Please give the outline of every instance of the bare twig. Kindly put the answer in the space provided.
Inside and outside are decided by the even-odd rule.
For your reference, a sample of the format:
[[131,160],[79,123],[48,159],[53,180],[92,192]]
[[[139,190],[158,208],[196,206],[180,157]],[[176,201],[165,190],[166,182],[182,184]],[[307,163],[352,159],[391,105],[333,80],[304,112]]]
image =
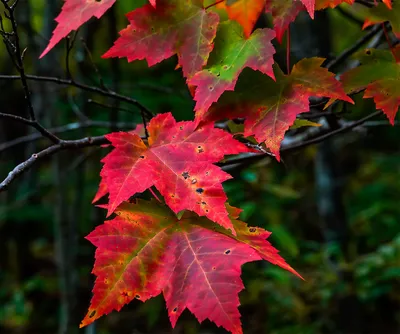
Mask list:
[[60,151],[70,149],[77,149],[105,144],[108,142],[104,136],[99,136],[97,137],[88,137],[76,140],[72,140],[62,141],[47,148],[37,153],[33,154],[30,158],[16,166],[0,184],[0,192],[5,191],[8,187],[16,178],[29,169],[38,161],[47,157],[49,157]]
[[[127,96],[119,94],[113,91],[107,91],[102,89],[98,87],[91,86],[68,79],[63,79],[55,77],[42,76],[30,75],[26,75],[26,79],[34,81],[51,82],[61,85],[71,86],[79,88],[86,91],[96,93],[100,95],[113,98],[122,101],[126,102],[135,106],[141,111],[145,113],[147,117],[152,118],[154,115],[149,109],[136,100]],[[7,80],[18,80],[21,78],[17,75],[0,75],[0,79]]]
[[[95,121],[87,120],[89,121],[71,123],[58,127],[47,129],[55,134],[58,134],[77,130],[87,128],[93,127],[102,128],[109,128],[112,123],[110,122],[99,121]],[[0,152],[4,151],[13,147],[17,145],[34,141],[39,140],[44,137],[37,133],[32,134],[21,137],[19,137],[13,140],[0,144]],[[121,122],[117,122],[119,123],[113,124],[117,129],[131,129],[135,127],[135,125],[131,123]]]

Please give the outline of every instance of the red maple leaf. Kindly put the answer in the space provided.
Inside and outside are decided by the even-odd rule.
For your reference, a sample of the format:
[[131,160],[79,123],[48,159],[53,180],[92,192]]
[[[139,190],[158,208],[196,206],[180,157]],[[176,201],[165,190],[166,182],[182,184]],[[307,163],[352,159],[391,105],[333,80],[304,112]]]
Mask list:
[[280,42],[282,41],[283,35],[288,28],[290,24],[294,21],[299,13],[304,9],[304,5],[300,1],[286,0],[267,0],[265,9],[267,13],[271,13],[272,16],[274,29],[276,33],[277,40]]
[[228,17],[232,20],[234,20],[241,24],[243,28],[245,37],[247,38],[250,36],[254,26],[256,22],[263,10],[265,4],[265,0],[229,0],[217,4],[217,7],[224,9],[228,13]]
[[58,24],[54,31],[51,39],[48,45],[41,55],[40,58],[44,56],[62,39],[68,35],[71,31],[76,30],[93,16],[99,18],[114,4],[116,0],[103,0],[99,1],[87,0],[66,0],[58,17],[55,19],[58,23]]
[[179,58],[179,64],[182,68],[185,77],[189,77],[201,69],[207,63],[208,57],[213,48],[213,43],[220,17],[215,13],[209,12],[199,6],[200,1],[190,0],[158,0],[156,9],[151,5],[146,5],[127,14],[130,25],[120,32],[120,36],[111,49],[104,54],[103,58],[114,57],[125,57],[130,61],[142,59],[146,59],[149,67],[176,54]]
[[220,129],[215,129],[212,123],[196,130],[196,122],[176,122],[171,113],[158,115],[150,121],[148,128],[149,136],[148,147],[137,134],[122,132],[109,134],[105,136],[112,144],[115,149],[103,159],[104,165],[101,175],[109,192],[108,216],[112,213],[119,204],[127,200],[136,193],[140,193],[154,185],[164,197],[167,204],[175,213],[185,210],[192,210],[201,216],[205,216],[226,228],[232,228],[225,205],[227,199],[221,183],[232,177],[213,164],[219,161],[226,155],[253,151],[233,138],[231,134]]
[[87,314],[80,327],[88,325],[103,315],[115,310],[119,310],[135,298],[143,301],[163,293],[173,328],[184,310],[188,308],[200,322],[209,319],[234,334],[242,334],[240,314],[237,308],[240,304],[238,294],[244,287],[240,277],[241,266],[245,263],[264,259],[299,276],[297,272],[288,265],[273,246],[266,240],[270,233],[260,228],[250,227],[236,218],[240,210],[226,206],[230,213],[229,219],[237,232],[235,236],[207,219],[188,212],[179,220],[167,207],[155,202],[139,201],[135,204],[124,203],[115,211],[117,217],[96,228],[87,238],[97,247],[95,264],[92,272],[97,276],[93,291],[94,294]]
[[325,59],[319,58],[304,58],[294,66],[290,75],[284,75],[277,65],[274,66],[276,81],[267,76],[255,71],[244,70],[236,86],[235,92],[227,92],[212,106],[208,112],[199,113],[200,121],[206,123],[221,119],[246,117],[244,132],[245,136],[255,136],[256,140],[264,143],[279,160],[279,149],[285,133],[294,122],[298,113],[309,112],[309,96],[320,96],[333,97],[349,102],[353,102],[345,93],[341,85],[327,69],[320,67]]
[[315,3],[315,9],[318,10],[324,9],[330,7],[330,8],[334,8],[339,5],[345,3],[350,4],[350,5],[354,3],[355,0],[316,0]]

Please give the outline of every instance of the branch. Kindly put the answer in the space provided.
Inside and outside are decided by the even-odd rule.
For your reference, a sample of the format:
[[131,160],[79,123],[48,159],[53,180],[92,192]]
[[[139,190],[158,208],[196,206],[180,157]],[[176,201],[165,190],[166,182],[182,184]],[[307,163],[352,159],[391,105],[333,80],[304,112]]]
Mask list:
[[[11,24],[12,30],[12,34],[14,38],[13,50],[9,49],[10,40],[3,38],[3,40],[12,59],[15,59],[16,68],[20,75],[19,78],[21,80],[23,88],[25,95],[25,99],[27,102],[30,118],[33,121],[37,120],[35,114],[30,96],[31,95],[27,81],[23,61],[23,53],[26,51],[21,51],[19,38],[16,19],[15,21],[14,11],[18,2],[19,1],[15,1],[14,4],[10,5],[8,0],[1,0],[8,14],[4,14],[9,20]],[[2,30],[4,31],[2,26]]]
[[[349,123],[342,127],[332,131],[304,141],[286,146],[281,148],[281,153],[291,152],[292,151],[307,147],[308,146],[316,144],[342,133],[346,132],[359,126],[366,122],[372,118],[382,114],[382,111],[377,111],[359,120]],[[231,159],[223,163],[217,164],[225,170],[229,170],[238,166],[246,165],[257,162],[265,158],[270,157],[270,154],[262,153],[263,154],[252,153],[248,153],[235,158]]]
[[30,158],[16,166],[0,184],[0,192],[5,191],[8,187],[16,178],[29,169],[38,161],[44,158],[49,157],[60,151],[70,149],[76,149],[88,147],[92,146],[96,146],[108,143],[108,142],[104,136],[100,136],[96,137],[88,137],[76,140],[68,140],[62,141],[47,148],[37,153],[32,155]]
[[[76,87],[86,91],[96,93],[103,96],[114,98],[118,100],[126,102],[135,106],[146,114],[147,117],[152,118],[154,115],[149,109],[136,100],[132,98],[119,94],[113,91],[107,90],[77,82],[70,79],[63,79],[55,77],[42,76],[32,75],[27,74],[26,77],[29,80],[41,82],[50,82],[55,83],[60,85],[64,85]],[[20,77],[17,75],[0,75],[0,79],[9,80],[18,80]]]
[[382,26],[380,25],[375,25],[369,32],[363,36],[352,45],[352,46],[345,50],[339,55],[334,59],[328,63],[327,63],[325,67],[329,70],[336,66],[340,65],[342,63],[346,60],[353,54],[364,44],[372,38],[382,30]]
[[[98,121],[94,121],[88,120],[90,121],[78,122],[71,123],[61,126],[48,129],[50,131],[55,134],[63,133],[80,129],[88,128],[93,127],[106,128],[110,128],[111,125],[116,126],[117,129],[131,129],[135,128],[135,124],[123,122],[120,122],[116,124],[112,124],[111,122]],[[34,141],[38,140],[43,138],[39,133],[32,134],[17,138],[13,140],[0,144],[0,152],[4,151],[8,149],[17,145]]]
[[0,113],[0,118],[7,118],[13,121],[16,121],[33,127],[37,130],[38,130],[41,135],[42,136],[49,139],[53,142],[58,143],[62,140],[56,136],[49,130],[48,130],[41,125],[38,121],[21,117],[16,115],[3,113]]

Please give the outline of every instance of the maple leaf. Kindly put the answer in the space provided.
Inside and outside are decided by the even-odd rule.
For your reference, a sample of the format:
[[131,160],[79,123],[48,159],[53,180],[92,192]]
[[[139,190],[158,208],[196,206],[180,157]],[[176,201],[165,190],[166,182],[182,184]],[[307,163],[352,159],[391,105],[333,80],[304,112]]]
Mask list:
[[164,197],[167,204],[175,213],[185,210],[192,210],[201,216],[205,216],[235,233],[229,220],[225,205],[227,199],[221,183],[232,177],[213,164],[221,160],[225,155],[253,151],[245,145],[234,139],[232,135],[220,129],[215,129],[211,123],[196,130],[196,122],[176,122],[171,113],[157,115],[151,120],[147,128],[149,133],[148,147],[137,134],[122,132],[105,135],[115,148],[102,161],[104,165],[101,175],[109,192],[108,216],[112,213],[119,204],[137,193],[142,192],[154,185]]
[[238,232],[236,237],[205,218],[201,218],[192,213],[186,212],[180,220],[166,207],[158,203],[138,200],[135,204],[124,203],[115,211],[117,217],[99,226],[86,237],[97,247],[94,267],[92,273],[97,276],[93,290],[94,294],[87,314],[80,327],[88,325],[103,315],[115,310],[119,311],[123,306],[136,298],[143,301],[162,293],[166,301],[169,316],[173,328],[184,310],[188,308],[200,322],[208,319],[232,333],[242,334],[240,314],[237,308],[240,304],[238,294],[244,287],[240,277],[241,266],[245,263],[264,259],[301,277],[295,270],[290,267],[267,240],[270,233],[260,228],[250,227],[236,218],[240,210],[228,206],[231,223]]
[[314,96],[332,97],[346,101],[353,102],[345,93],[341,85],[327,69],[320,67],[324,60],[323,58],[306,58],[301,60],[294,66],[290,75],[284,75],[277,65],[274,65],[276,81],[267,76],[255,71],[244,70],[238,82],[234,93],[227,92],[212,106],[208,112],[199,114],[200,122],[206,123],[226,118],[231,119],[241,117],[246,117],[244,128],[244,136],[254,135],[257,142],[265,142],[266,147],[270,149],[279,161],[279,149],[285,133],[294,122],[298,113],[309,112],[309,97]]
[[[382,110],[393,126],[400,103],[400,63],[397,63],[391,51],[389,50],[366,49],[355,54],[354,57],[360,60],[361,65],[346,72],[340,77],[344,88],[347,94],[351,94],[365,89],[364,98],[373,98],[377,108]],[[392,51],[400,56],[400,47],[399,45]]]
[[236,21],[243,27],[244,35],[247,39],[250,36],[256,22],[263,10],[265,5],[265,0],[227,0],[217,4],[217,8],[223,9],[228,13],[228,17],[232,20]]
[[40,58],[44,57],[59,41],[68,35],[71,31],[76,30],[93,16],[100,18],[117,0],[102,0],[98,1],[94,0],[66,0],[58,17],[55,19],[58,24],[55,29],[48,45],[40,56]]
[[273,26],[276,33],[277,41],[281,42],[285,32],[288,28],[290,24],[294,21],[299,13],[304,9],[304,5],[300,1],[286,0],[266,0],[266,12],[271,13],[273,21]]
[[400,38],[400,4],[398,1],[389,6],[390,2],[384,3],[380,3],[376,6],[369,8],[367,8],[365,12],[367,17],[364,22],[363,29],[371,25],[388,21],[391,23],[392,30],[396,37]]
[[176,54],[177,54],[185,77],[189,77],[201,69],[207,62],[209,55],[213,48],[213,43],[219,21],[219,17],[216,13],[208,12],[201,7],[203,1],[195,0],[158,0],[156,9],[150,3],[127,14],[130,25],[120,32],[120,36],[112,48],[103,55],[104,58],[115,57],[126,57],[129,62],[135,60],[146,59],[149,67]]
[[234,90],[239,75],[245,67],[249,67],[255,70],[258,70],[272,77],[274,76],[272,69],[274,49],[270,41],[275,37],[275,33],[269,29],[258,29],[252,34],[250,38],[246,39],[241,26],[235,22],[229,21],[220,24],[215,42],[215,48],[205,69],[195,74],[192,78],[188,80],[188,85],[197,86],[195,91],[194,100],[196,100],[195,110],[204,112],[227,90]]
[[330,7],[330,8],[334,8],[339,5],[345,3],[351,5],[353,4],[355,0],[315,0],[315,9],[318,10],[324,9]]

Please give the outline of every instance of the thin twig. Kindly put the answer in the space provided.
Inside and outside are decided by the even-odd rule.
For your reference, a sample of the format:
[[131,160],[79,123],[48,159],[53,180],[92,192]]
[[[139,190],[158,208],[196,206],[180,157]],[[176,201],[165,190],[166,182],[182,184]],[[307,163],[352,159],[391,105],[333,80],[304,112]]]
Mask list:
[[[109,97],[114,98],[118,100],[123,101],[136,106],[139,110],[144,112],[151,119],[154,115],[149,109],[136,100],[127,96],[119,94],[113,91],[106,91],[98,87],[91,86],[81,83],[67,79],[63,79],[55,77],[42,76],[32,75],[26,75],[26,79],[34,81],[52,82],[60,85],[64,85],[76,87],[86,91],[96,93],[100,95]],[[9,80],[18,80],[21,78],[17,75],[0,75],[0,79]]]
[[96,146],[108,143],[108,142],[104,136],[99,136],[97,137],[88,137],[76,140],[70,140],[62,141],[47,148],[37,153],[32,155],[30,158],[16,166],[0,184],[0,192],[5,191],[8,187],[16,178],[29,169],[38,161],[47,157],[49,157],[60,151],[70,149],[78,149],[92,146]]
[[58,143],[62,140],[56,136],[50,131],[43,127],[38,121],[21,117],[16,115],[3,113],[0,113],[0,118],[5,118],[31,126],[40,132],[41,135],[49,139],[54,143]]
[[[102,128],[108,128],[111,126],[111,122],[99,121],[90,121],[78,122],[71,123],[61,126],[48,129],[50,131],[55,134],[64,133],[81,129],[93,127]],[[2,152],[13,147],[17,145],[34,141],[39,140],[44,137],[36,132],[32,134],[17,138],[13,140],[0,144],[0,152]],[[113,125],[118,129],[133,129],[135,126],[135,124],[124,122],[119,122]]]
[[350,47],[342,52],[342,53],[331,61],[327,63],[325,67],[329,70],[339,65],[345,61],[353,54],[361,48],[363,44],[364,44],[382,30],[382,27],[379,25],[375,25],[369,32],[363,36]]

